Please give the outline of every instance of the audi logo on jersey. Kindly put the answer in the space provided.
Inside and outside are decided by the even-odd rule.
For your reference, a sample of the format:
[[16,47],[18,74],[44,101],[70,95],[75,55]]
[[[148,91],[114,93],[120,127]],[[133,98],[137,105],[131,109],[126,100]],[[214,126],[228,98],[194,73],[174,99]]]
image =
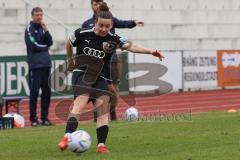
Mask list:
[[105,56],[105,52],[92,48],[88,47],[85,47],[83,50],[84,54],[96,57],[96,58],[103,59]]

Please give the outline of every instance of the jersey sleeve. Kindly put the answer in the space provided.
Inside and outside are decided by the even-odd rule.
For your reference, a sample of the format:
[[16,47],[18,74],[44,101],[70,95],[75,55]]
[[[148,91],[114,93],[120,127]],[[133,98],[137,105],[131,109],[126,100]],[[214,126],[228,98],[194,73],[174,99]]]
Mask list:
[[125,45],[124,44],[128,43],[127,39],[119,36],[115,34],[116,41],[117,45],[117,48],[123,49],[121,48]]
[[72,46],[75,47],[80,43],[81,37],[81,28],[80,28],[76,30],[70,35],[69,39]]

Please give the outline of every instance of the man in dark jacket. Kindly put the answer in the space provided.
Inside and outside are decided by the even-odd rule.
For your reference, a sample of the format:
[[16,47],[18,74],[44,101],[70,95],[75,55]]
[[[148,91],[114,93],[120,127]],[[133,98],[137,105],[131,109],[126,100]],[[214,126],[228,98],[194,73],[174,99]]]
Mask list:
[[[120,82],[120,77],[122,73],[122,63],[120,57],[119,59],[116,53],[114,53],[112,59],[111,64],[109,64],[109,76],[112,81],[108,86],[109,90],[115,95],[115,97],[119,97],[118,94],[118,86]],[[137,20],[121,20],[115,17],[113,19],[113,26],[111,30],[111,33],[115,34],[115,28],[133,28],[137,26],[143,26],[144,24],[144,22]],[[106,3],[102,1],[104,0],[91,0],[91,7],[94,13],[92,17],[84,22],[82,25],[82,28],[85,29],[89,29],[93,28],[95,24],[96,16],[100,8],[99,8],[102,3]],[[116,120],[117,118],[115,109],[117,105],[118,101],[118,98],[116,99],[111,101],[110,105],[111,110],[110,115],[111,120]],[[94,121],[96,121],[97,114],[98,113],[94,112]]]
[[51,95],[51,90],[48,84],[48,79],[50,74],[51,68],[51,61],[50,56],[48,51],[50,46],[53,44],[52,37],[48,30],[47,24],[43,21],[43,10],[39,7],[33,8],[31,13],[32,17],[32,21],[30,22],[25,31],[25,41],[27,48],[27,60],[29,68],[29,77],[30,99],[29,103],[30,107],[30,120],[32,126],[36,126],[40,124],[39,120],[38,120],[36,111],[37,105],[37,100],[39,93],[40,87],[42,92],[41,97],[41,115],[42,125],[52,125],[48,118],[48,113]]
[[[143,26],[144,24],[144,22],[137,20],[121,20],[115,17],[113,19],[113,26],[111,30],[111,33],[115,34],[115,28],[134,28],[136,26]],[[99,9],[99,7],[103,1],[104,0],[91,0],[91,6],[94,13],[92,17],[84,22],[82,25],[82,28],[85,29],[90,29],[94,27],[96,18],[96,15]]]

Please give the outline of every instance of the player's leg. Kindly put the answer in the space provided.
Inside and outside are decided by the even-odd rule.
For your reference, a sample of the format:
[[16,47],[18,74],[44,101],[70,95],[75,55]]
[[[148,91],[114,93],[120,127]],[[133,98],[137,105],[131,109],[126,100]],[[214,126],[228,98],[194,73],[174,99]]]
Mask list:
[[108,85],[109,91],[112,91],[110,92],[114,95],[113,98],[112,97],[109,104],[110,106],[110,118],[112,121],[117,120],[116,109],[116,105],[117,107],[119,97],[118,90],[118,85],[112,84],[110,85]]
[[94,118],[94,122],[97,122],[97,116],[98,118],[97,110],[94,110],[93,114]]
[[71,110],[69,115],[68,117],[67,124],[66,128],[65,133],[71,133],[75,131],[76,131],[78,124],[79,115],[83,112],[83,110],[87,104],[88,103],[89,95],[90,94],[83,94],[85,95],[81,95],[77,97],[74,101],[72,110]]
[[78,121],[80,113],[82,112],[84,108],[87,104],[89,99],[89,91],[87,87],[86,88],[86,84],[83,80],[84,73],[80,72],[74,71],[72,77],[72,81],[74,96],[75,100],[74,98],[73,106],[69,114],[67,122],[64,136],[58,145],[58,146],[62,151],[66,149],[67,148],[68,140],[68,134],[72,133],[72,132],[76,131],[76,130],[78,126]]
[[115,54],[113,58],[112,56],[111,70],[112,84],[110,85],[108,85],[109,90],[111,91],[114,96],[115,97],[111,99],[110,104],[110,119],[113,120],[117,120],[116,107],[118,105],[119,93],[119,89],[118,84],[119,86],[121,76],[123,71],[123,64],[121,55],[119,55]]
[[65,135],[64,136],[58,145],[59,149],[63,151],[68,148],[68,134],[72,133],[72,132],[76,131],[76,130],[78,126],[78,121],[80,113],[81,113],[86,105],[87,105],[89,97],[89,94],[85,94],[78,96],[74,101],[72,110],[70,111],[67,122],[65,131]]
[[96,128],[98,144],[97,149],[97,153],[107,153],[109,152],[105,146],[106,140],[108,135],[109,125],[109,96],[103,95],[104,96],[100,96],[96,101],[94,105],[95,105],[95,108],[97,108],[98,115],[97,120],[97,130]]
[[37,116],[37,99],[39,94],[40,84],[40,69],[33,69],[35,70],[30,70],[29,73],[29,80],[30,96],[29,104],[30,116],[31,126],[37,126],[39,123]]
[[110,91],[109,93],[107,81],[106,80],[102,78],[98,78],[95,84],[94,83],[95,92],[92,94],[90,95],[92,96],[96,99],[94,104],[94,108],[96,108],[98,116],[97,119],[96,128],[97,138],[98,142],[97,153],[107,153],[108,151],[105,145],[108,133],[109,125],[109,105],[110,95],[112,98],[112,95]]

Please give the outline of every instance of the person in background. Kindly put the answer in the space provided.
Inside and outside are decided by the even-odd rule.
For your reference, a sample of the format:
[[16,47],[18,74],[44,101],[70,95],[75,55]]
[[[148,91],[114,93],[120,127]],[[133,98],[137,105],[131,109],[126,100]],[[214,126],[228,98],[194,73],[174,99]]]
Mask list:
[[[48,118],[48,114],[50,102],[51,94],[51,90],[48,84],[48,79],[50,75],[51,67],[51,61],[49,51],[50,46],[52,46],[53,42],[52,37],[48,29],[47,24],[43,20],[43,11],[40,7],[36,7],[31,10],[32,20],[26,28],[25,33],[25,41],[27,49],[27,60],[29,68],[29,79],[30,97],[29,104],[30,116],[31,126],[38,126],[39,124],[46,125],[53,125]],[[39,95],[39,91],[41,88],[41,124],[38,119],[37,114],[37,99]]]
[[2,116],[2,111],[4,103],[4,101],[2,97],[0,95],[0,119]]
[[[108,85],[109,91],[110,91],[114,94],[116,98],[112,99],[111,100],[110,107],[111,105],[110,114],[111,120],[117,120],[116,110],[115,109],[118,103],[118,99],[119,95],[118,93],[119,91],[119,87],[120,79],[122,72],[122,65],[123,65],[121,60],[120,57],[117,56],[116,51],[115,51],[111,59],[111,61],[108,67],[109,68],[104,68],[109,71],[109,76],[108,77],[112,80],[107,82],[110,84]],[[115,28],[133,28],[137,26],[144,26],[144,22],[143,21],[135,20],[121,20],[115,17],[113,17],[113,25],[110,31],[111,33],[115,34]],[[83,21],[82,28],[85,29],[89,29],[93,28],[95,24],[96,18],[97,13],[100,11],[99,6],[100,6],[104,3],[107,5],[103,0],[91,0],[91,7],[93,12],[93,16],[89,19],[84,22]],[[95,110],[94,115],[94,120],[96,123],[97,117],[97,113]]]

